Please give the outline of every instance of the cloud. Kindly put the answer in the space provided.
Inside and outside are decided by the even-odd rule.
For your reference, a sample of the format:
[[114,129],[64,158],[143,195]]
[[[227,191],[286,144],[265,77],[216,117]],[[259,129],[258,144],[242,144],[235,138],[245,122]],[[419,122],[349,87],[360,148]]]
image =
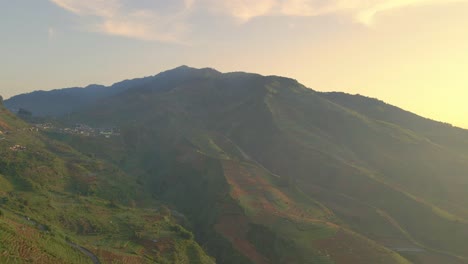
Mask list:
[[116,15],[121,7],[121,3],[117,0],[50,0],[55,4],[69,11],[79,15],[84,15],[82,16],[88,15],[104,17],[111,17]]
[[277,0],[258,0],[254,1],[244,0],[205,0],[198,4],[203,6],[213,13],[218,13],[228,15],[233,17],[237,19],[241,22],[245,22],[255,17],[263,16],[268,15],[274,12],[274,9],[277,5]]
[[309,17],[323,15],[338,15],[347,16],[362,24],[369,26],[373,24],[375,17],[379,14],[392,10],[406,7],[427,5],[446,4],[457,2],[468,2],[468,0],[259,0],[255,1],[237,0],[212,0],[203,2],[209,2],[213,5],[224,8],[224,13],[227,13],[244,22],[259,16],[298,16]]
[[166,42],[181,42],[182,35],[187,31],[186,17],[195,0],[175,0],[170,4],[162,0],[139,0],[135,1],[125,0],[49,0],[64,9],[79,16],[83,19],[83,28],[89,31],[97,32],[112,35],[145,40],[150,40]]
[[468,2],[468,0],[387,0],[385,1],[376,1],[371,5],[356,6],[355,9],[354,18],[359,22],[366,25],[371,26],[374,22],[375,17],[379,14],[393,10],[408,7],[422,6],[429,5],[438,5],[454,3],[459,2]]
[[244,24],[254,18],[265,16],[299,16],[308,17],[324,15],[336,15],[348,17],[359,23],[369,26],[373,25],[376,17],[380,14],[396,9],[413,6],[444,4],[458,2],[468,2],[468,0],[173,0],[169,1],[165,0],[49,0],[60,7],[81,17],[86,29],[92,31],[112,35],[138,39],[180,43],[190,28],[189,20],[199,12],[208,15],[208,19],[219,19],[223,16]]

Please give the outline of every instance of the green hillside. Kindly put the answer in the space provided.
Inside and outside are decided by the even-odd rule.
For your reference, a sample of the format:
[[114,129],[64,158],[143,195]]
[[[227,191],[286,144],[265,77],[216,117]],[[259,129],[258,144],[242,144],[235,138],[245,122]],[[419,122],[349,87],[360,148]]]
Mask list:
[[[141,135],[152,135],[152,144],[135,145],[125,158],[125,168],[140,172],[147,185],[154,186],[153,193],[160,199],[173,204],[186,215],[192,225],[197,238],[220,263],[338,263],[345,258],[357,263],[361,260],[384,263],[408,263],[398,255],[338,224],[340,221],[331,211],[296,188],[243,155],[241,151],[226,138],[216,134],[211,135],[205,131],[190,131],[181,123],[177,132],[171,128],[159,130],[158,134],[140,130]],[[342,248],[328,242],[336,240],[353,241],[350,247],[355,250],[342,252]],[[88,139],[72,137],[61,138],[77,146],[84,146]],[[87,149],[101,149],[101,156],[106,157],[105,145],[96,140],[94,147],[87,145]],[[125,143],[122,142],[120,155],[125,155]],[[111,146],[115,152],[118,142]]]
[[[86,194],[109,200],[117,193],[126,195],[119,202],[123,206],[135,201],[156,199],[172,205],[186,217],[185,226],[194,232],[196,241],[219,263],[430,263],[468,263],[468,164],[467,131],[448,125],[431,121],[373,99],[336,93],[318,93],[289,78],[243,73],[221,73],[212,69],[198,69],[181,67],[156,75],[144,84],[137,84],[122,93],[104,98],[93,105],[60,120],[58,126],[68,127],[81,123],[94,127],[116,127],[121,133],[112,137],[74,135],[56,131],[45,131],[45,135],[72,147],[89,157],[96,157],[121,174],[121,181],[103,182]],[[71,186],[82,186],[79,181]]]
[[203,250],[193,239],[193,235],[183,227],[183,219],[177,220],[167,207],[153,199],[143,191],[144,187],[137,183],[136,179],[110,164],[87,156],[62,143],[48,139],[29,125],[23,122],[0,105],[0,263],[214,263],[214,260],[206,255]]

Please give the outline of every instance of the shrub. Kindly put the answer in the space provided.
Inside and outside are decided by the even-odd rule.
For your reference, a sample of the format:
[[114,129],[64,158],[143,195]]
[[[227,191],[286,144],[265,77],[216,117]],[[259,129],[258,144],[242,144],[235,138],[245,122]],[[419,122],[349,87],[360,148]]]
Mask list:
[[1,197],[0,200],[0,204],[5,204],[9,201],[8,197]]
[[185,230],[181,230],[179,233],[180,237],[187,240],[192,240],[194,237],[192,233],[184,229]]
[[182,238],[188,240],[192,240],[194,237],[192,233],[179,225],[176,225],[171,227],[171,230],[175,232]]

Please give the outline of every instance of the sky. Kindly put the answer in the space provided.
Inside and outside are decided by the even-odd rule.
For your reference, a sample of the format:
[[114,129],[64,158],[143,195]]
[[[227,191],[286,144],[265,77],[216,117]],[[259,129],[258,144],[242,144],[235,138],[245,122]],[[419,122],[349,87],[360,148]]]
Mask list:
[[374,97],[426,117],[468,129],[468,4],[468,0],[159,0],[4,0],[0,5],[0,94],[5,98],[30,91],[101,84],[108,85],[122,80],[152,75],[182,65],[194,67],[212,67],[222,72],[241,71],[290,77],[317,91],[337,91]]

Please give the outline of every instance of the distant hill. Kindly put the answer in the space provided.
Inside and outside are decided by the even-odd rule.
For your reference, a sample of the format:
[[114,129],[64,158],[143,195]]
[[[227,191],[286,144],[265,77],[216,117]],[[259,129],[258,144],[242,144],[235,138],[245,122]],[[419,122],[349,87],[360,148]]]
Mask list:
[[49,136],[71,145],[81,152],[103,159],[143,182],[148,194],[173,205],[186,215],[198,241],[220,263],[451,263],[468,263],[468,131],[421,117],[375,99],[340,93],[320,93],[307,88],[293,79],[247,73],[221,73],[211,68],[197,69],[184,66],[158,74],[141,84],[129,82],[125,91],[101,98],[70,115],[62,122],[83,123],[95,126],[118,127],[122,133],[119,138],[110,142],[50,133]]
[[100,85],[92,85],[82,88],[78,87],[58,89],[50,91],[36,91],[29,93],[17,95],[5,100],[4,104],[11,112],[16,112],[20,109],[24,109],[31,112],[35,117],[57,117],[72,113],[83,109],[91,105],[101,99],[107,98],[124,92],[129,89],[147,85],[155,80],[166,82],[174,81],[174,78],[180,78],[181,75],[185,75],[188,78],[192,72],[188,66],[182,66],[173,70],[153,76],[122,81],[114,84],[108,87]]
[[57,117],[77,111],[96,102],[97,100],[120,93],[126,90],[131,86],[147,82],[152,77],[148,77],[129,81],[125,81],[115,84],[110,87],[106,87],[101,85],[92,85],[82,88],[78,87],[70,88],[58,89],[50,91],[35,91],[30,93],[14,96],[5,101],[4,104],[9,110],[16,112],[20,109],[25,109],[33,113],[34,116],[42,117],[47,116]]

